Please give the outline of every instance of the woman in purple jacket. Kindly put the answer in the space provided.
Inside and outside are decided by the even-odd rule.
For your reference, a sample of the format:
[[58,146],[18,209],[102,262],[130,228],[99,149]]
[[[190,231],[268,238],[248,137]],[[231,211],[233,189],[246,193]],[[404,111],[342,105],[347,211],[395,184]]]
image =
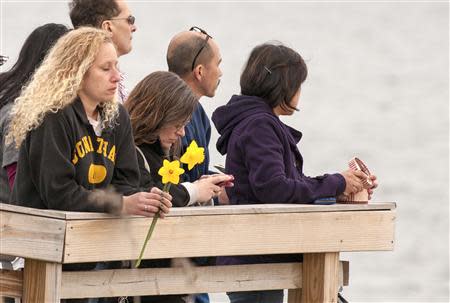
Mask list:
[[[364,173],[348,170],[339,174],[326,174],[316,177],[308,177],[303,174],[303,158],[296,146],[302,137],[302,133],[286,125],[278,117],[282,115],[292,115],[297,109],[302,84],[307,76],[307,67],[301,56],[293,50],[283,45],[266,43],[253,48],[240,80],[241,95],[234,95],[226,105],[218,108],[213,114],[212,119],[220,135],[217,145],[218,150],[223,155],[227,154],[226,161],[226,173],[235,176],[235,187],[226,189],[231,204],[290,203],[313,203],[316,199],[334,197],[355,193],[363,189],[361,179],[366,177]],[[283,302],[283,290],[228,293],[231,303],[263,303],[267,302],[274,303]],[[217,262],[222,265],[301,261],[301,255],[271,255],[269,256],[250,256],[218,257]]]

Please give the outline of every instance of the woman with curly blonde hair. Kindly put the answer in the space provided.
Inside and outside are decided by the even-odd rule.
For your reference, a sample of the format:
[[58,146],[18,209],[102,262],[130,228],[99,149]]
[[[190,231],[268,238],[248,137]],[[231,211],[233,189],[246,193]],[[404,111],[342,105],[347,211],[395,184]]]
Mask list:
[[13,140],[20,149],[16,180],[12,196],[13,203],[29,207],[77,211],[108,212],[151,216],[161,208],[163,213],[167,213],[171,205],[171,196],[154,187],[148,192],[140,192],[138,166],[129,117],[125,110],[115,99],[118,82],[120,78],[117,66],[117,54],[109,34],[102,30],[86,27],[74,30],[62,37],[52,49],[14,104],[8,139]]

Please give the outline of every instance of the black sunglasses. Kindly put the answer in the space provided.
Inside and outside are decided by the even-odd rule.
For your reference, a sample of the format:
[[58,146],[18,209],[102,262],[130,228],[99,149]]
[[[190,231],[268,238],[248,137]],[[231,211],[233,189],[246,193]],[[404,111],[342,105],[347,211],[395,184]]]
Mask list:
[[195,56],[192,63],[191,69],[193,72],[195,65],[195,63],[198,57],[202,51],[206,46],[210,37],[212,40],[212,36],[211,36],[204,30],[196,26],[194,26],[190,28],[189,31],[194,31],[199,32],[207,36],[206,37],[204,41],[204,42],[199,50]]
[[135,17],[132,15],[127,16],[129,17],[119,18],[112,18],[108,20],[125,20],[127,21],[129,25],[134,25],[135,21]]

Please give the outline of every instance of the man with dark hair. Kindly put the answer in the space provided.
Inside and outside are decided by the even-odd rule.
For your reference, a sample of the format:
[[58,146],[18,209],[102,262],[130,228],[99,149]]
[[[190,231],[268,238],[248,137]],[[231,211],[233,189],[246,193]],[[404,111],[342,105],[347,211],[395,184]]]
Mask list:
[[[90,26],[103,29],[111,33],[113,42],[116,48],[117,53],[119,57],[129,53],[132,49],[132,34],[136,31],[135,18],[131,13],[126,1],[122,0],[74,0],[69,4],[70,12],[70,17],[74,28],[85,26]],[[125,102],[127,95],[124,85],[124,76],[121,72],[121,79],[119,83],[118,93],[119,101]]]
[[[188,84],[198,99],[204,96],[213,97],[219,84],[222,73],[219,66],[222,60],[219,48],[216,42],[203,30],[197,27],[192,27],[189,31],[185,31],[178,34],[173,37],[169,44],[167,52],[167,60],[169,71],[176,73]],[[208,149],[211,133],[211,127],[209,119],[205,111],[199,102],[196,109],[192,115],[191,121],[185,126],[185,137],[182,138],[182,147],[184,151],[193,139],[200,146],[205,148],[205,161],[195,167],[199,168],[190,171],[186,169],[186,177],[187,181],[193,182],[199,179],[203,175],[209,174],[209,153]],[[195,296],[195,303],[205,303],[209,302],[208,294],[199,294]],[[195,258],[195,263],[199,265],[206,265],[212,262],[206,258]]]

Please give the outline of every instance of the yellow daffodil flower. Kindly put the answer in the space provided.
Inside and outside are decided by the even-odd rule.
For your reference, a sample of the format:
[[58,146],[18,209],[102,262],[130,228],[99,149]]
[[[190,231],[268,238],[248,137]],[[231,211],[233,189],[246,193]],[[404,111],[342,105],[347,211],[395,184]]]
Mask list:
[[162,183],[165,184],[170,183],[174,184],[178,184],[180,180],[180,175],[184,173],[184,169],[180,168],[180,162],[177,160],[172,161],[164,160],[163,162],[163,166],[159,169],[158,174],[163,177],[162,178]]
[[204,148],[202,147],[198,147],[198,146],[195,140],[194,139],[188,147],[186,151],[183,155],[180,160],[183,163],[188,164],[188,169],[191,170],[194,166],[203,162],[205,158],[204,152]]
[[[172,184],[178,184],[180,180],[180,175],[184,173],[184,169],[180,168],[180,162],[177,160],[173,161],[163,160],[163,166],[159,169],[158,174],[162,176],[162,182],[164,185],[163,192],[169,192],[170,186]],[[148,242],[150,239],[157,222],[161,210],[159,210],[154,216],[145,240],[138,258],[135,263],[135,268],[139,268],[142,258],[142,257]]]

